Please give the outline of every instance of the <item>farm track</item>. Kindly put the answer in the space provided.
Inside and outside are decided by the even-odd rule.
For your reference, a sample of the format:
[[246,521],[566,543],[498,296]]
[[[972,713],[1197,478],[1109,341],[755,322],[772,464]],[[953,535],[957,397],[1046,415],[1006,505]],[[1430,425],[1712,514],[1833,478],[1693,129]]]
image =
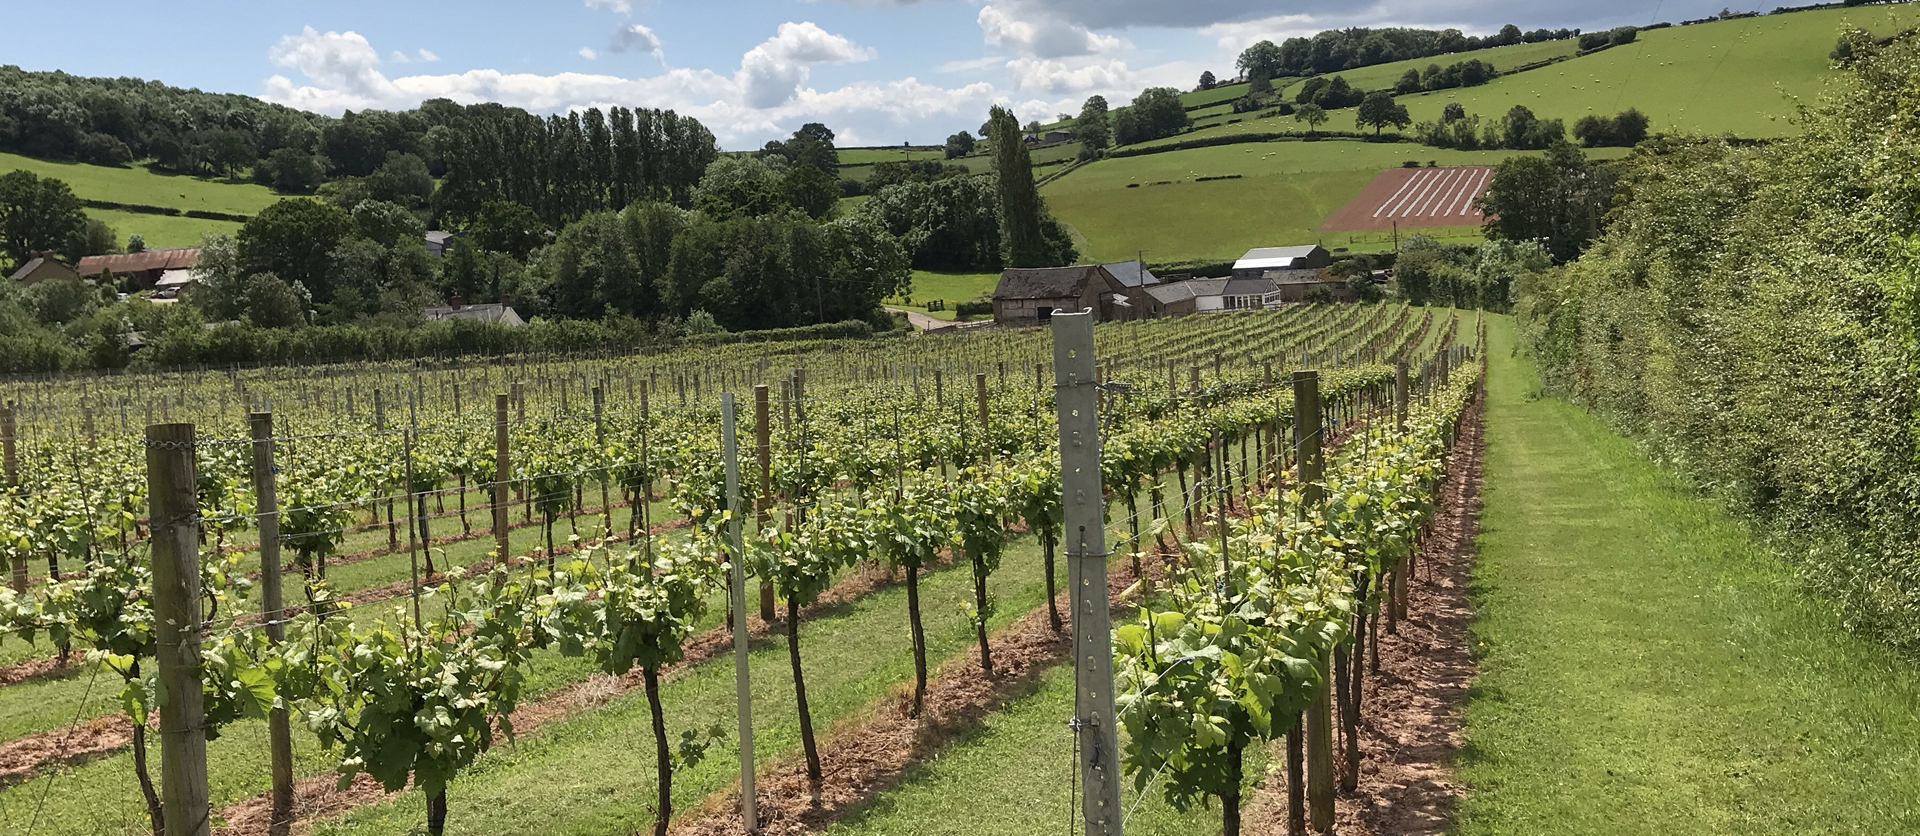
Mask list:
[[[1415,572],[1409,587],[1408,617],[1399,623],[1397,633],[1379,633],[1380,666],[1367,681],[1360,727],[1361,770],[1358,790],[1337,796],[1335,832],[1349,836],[1436,836],[1450,831],[1456,806],[1468,789],[1455,778],[1453,764],[1463,745],[1462,712],[1477,669],[1468,643],[1472,614],[1468,593],[1478,531],[1483,461],[1485,396],[1483,392],[1462,419],[1459,442],[1449,454],[1435,521],[1415,560]],[[1286,833],[1287,801],[1284,742],[1276,742],[1267,779],[1254,794],[1245,812],[1246,832],[1252,836],[1282,836]],[[1336,762],[1344,761],[1344,747],[1337,747]]]

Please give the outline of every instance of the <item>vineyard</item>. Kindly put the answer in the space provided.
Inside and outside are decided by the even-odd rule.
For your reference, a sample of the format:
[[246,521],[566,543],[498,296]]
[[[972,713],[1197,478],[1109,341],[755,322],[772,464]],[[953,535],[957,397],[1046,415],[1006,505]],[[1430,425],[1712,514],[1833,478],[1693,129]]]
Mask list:
[[[1076,381],[1044,329],[888,340],[719,346],[651,355],[505,359],[494,363],[247,369],[15,382],[4,421],[7,491],[0,495],[0,545],[13,571],[0,610],[0,833],[728,833],[750,815],[765,833],[824,832],[863,812],[972,727],[1068,674],[1077,596],[1078,560],[1106,563],[1113,629],[1099,660],[1113,671],[1114,722],[1030,741],[1051,756],[1049,832],[1082,814],[1140,833],[1241,832],[1241,813],[1264,774],[1296,828],[1329,829],[1336,790],[1352,791],[1365,765],[1356,740],[1380,640],[1419,592],[1413,565],[1461,418],[1478,396],[1485,333],[1479,318],[1408,306],[1320,306],[1097,326],[1092,343],[1098,444],[1061,425]],[[1097,456],[1099,531],[1067,525],[1074,499],[1078,449]],[[1117,800],[1069,786],[1070,764],[1106,759],[1124,775]]]

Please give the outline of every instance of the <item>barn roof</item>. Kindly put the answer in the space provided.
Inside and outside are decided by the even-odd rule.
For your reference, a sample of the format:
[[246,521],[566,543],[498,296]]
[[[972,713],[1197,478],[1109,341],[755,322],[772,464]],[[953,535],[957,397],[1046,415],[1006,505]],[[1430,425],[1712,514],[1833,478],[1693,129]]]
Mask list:
[[179,248],[150,249],[137,253],[90,256],[81,259],[76,269],[81,275],[92,276],[105,272],[119,274],[192,268],[198,264],[201,247],[181,247]]
[[1110,275],[1114,276],[1122,286],[1130,288],[1161,284],[1161,280],[1145,267],[1142,262],[1136,260],[1103,265]]
[[1165,284],[1150,286],[1145,289],[1146,294],[1162,305],[1189,300],[1195,298],[1194,290],[1191,286],[1192,282],[1174,282]]
[[1098,265],[1083,265],[1070,267],[1009,269],[1004,272],[991,298],[998,300],[1054,299],[1078,297],[1083,293],[1089,282],[1099,281],[1105,268]]
[[1285,269],[1294,267],[1296,260],[1309,259],[1322,248],[1317,245],[1303,245],[1301,246],[1261,248],[1251,249],[1236,262],[1233,269],[1237,271],[1246,270]]

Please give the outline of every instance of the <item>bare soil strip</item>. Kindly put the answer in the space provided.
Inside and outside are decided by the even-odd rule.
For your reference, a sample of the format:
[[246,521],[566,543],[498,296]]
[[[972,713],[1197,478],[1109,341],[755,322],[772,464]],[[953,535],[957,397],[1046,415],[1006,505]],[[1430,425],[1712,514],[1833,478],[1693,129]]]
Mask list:
[[1473,203],[1490,181],[1492,168],[1482,166],[1450,166],[1442,167],[1389,169],[1381,172],[1352,200],[1335,212],[1318,228],[1322,231],[1363,231],[1386,230],[1396,226],[1412,228],[1479,225],[1486,219]]

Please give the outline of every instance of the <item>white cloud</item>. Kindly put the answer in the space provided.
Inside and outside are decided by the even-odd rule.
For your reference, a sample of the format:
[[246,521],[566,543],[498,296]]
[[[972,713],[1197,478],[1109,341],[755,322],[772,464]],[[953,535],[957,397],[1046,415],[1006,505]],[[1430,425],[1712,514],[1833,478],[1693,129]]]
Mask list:
[[389,63],[401,64],[408,63],[410,59],[405,53],[399,51],[395,51],[390,54],[388,59]]
[[416,51],[419,60],[430,63],[439,61],[440,59],[438,55],[428,49],[422,48]]
[[296,68],[306,79],[298,84],[282,74],[267,78],[262,99],[330,114],[369,108],[404,109],[430,98],[443,97],[462,103],[494,102],[542,113],[615,105],[670,108],[701,120],[727,148],[755,147],[767,140],[784,136],[807,121],[830,123],[844,145],[887,144],[975,127],[991,105],[1010,102],[992,83],[980,82],[952,88],[926,84],[914,78],[885,82],[862,82],[823,92],[805,86],[810,65],[870,60],[873,52],[809,23],[790,23],[742,57],[739,70],[730,75],[684,68],[638,78],[589,73],[531,74],[478,69],[455,74],[425,74],[389,78],[381,72],[378,53],[356,32],[319,34],[310,30],[285,39],[272,51],[276,65]]
[[1024,58],[1051,59],[1098,54],[1120,48],[1123,42],[1119,38],[1097,34],[1086,27],[1054,16],[1043,9],[1036,9],[1024,15],[1019,8],[986,5],[982,7],[977,19],[987,44],[1007,48]]
[[1000,56],[986,56],[976,59],[949,61],[936,68],[939,73],[960,73],[971,72],[1002,65],[1007,59]]
[[577,51],[580,56],[588,60],[593,60],[597,58],[597,53],[590,47],[583,46]]
[[640,24],[632,24],[623,26],[616,30],[609,47],[612,52],[620,53],[631,52],[650,54],[664,62],[663,45],[658,36],[647,26]]
[[847,38],[827,32],[811,22],[782,23],[776,35],[744,54],[736,79],[743,90],[748,106],[764,109],[777,106],[792,100],[809,77],[811,64],[844,63],[870,60],[874,56],[872,50],[856,46]]
[[623,14],[631,11],[631,0],[585,0],[585,5],[590,8],[600,9]]
[[380,61],[376,52],[364,37],[354,32],[339,33],[330,31],[323,34],[308,25],[300,34],[285,36],[269,51],[269,58],[277,66],[294,67],[320,87],[342,94],[371,99],[390,98],[397,92],[394,86],[378,68]]
[[1095,90],[1115,90],[1132,85],[1132,76],[1124,62],[1117,60],[1089,63],[1082,62],[1077,65],[1055,60],[1037,59],[1016,59],[1006,64],[1019,90],[1058,95]]

